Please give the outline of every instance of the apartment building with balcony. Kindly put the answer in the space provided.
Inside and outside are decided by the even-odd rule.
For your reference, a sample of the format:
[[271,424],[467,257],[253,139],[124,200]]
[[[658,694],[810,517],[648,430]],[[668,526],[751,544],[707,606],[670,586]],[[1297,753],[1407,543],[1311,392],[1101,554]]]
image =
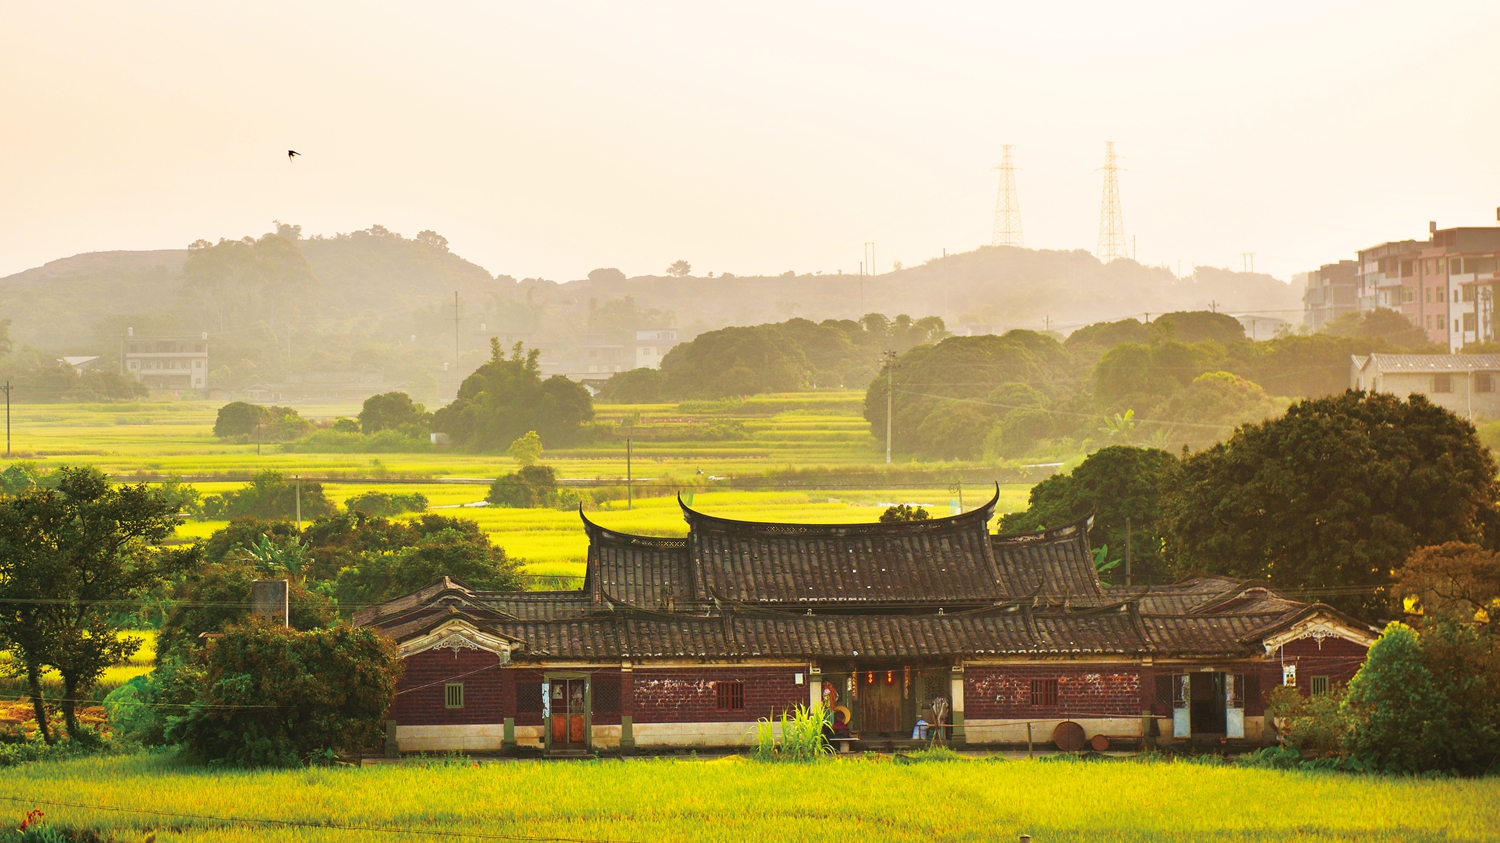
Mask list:
[[132,329],[127,329],[127,335],[122,342],[121,355],[122,373],[132,376],[153,391],[205,390],[209,364],[208,335],[205,331],[199,338],[177,337],[161,337],[155,338],[135,337]]
[[1440,330],[1428,332],[1433,341],[1446,341],[1452,352],[1470,344],[1495,340],[1494,303],[1500,276],[1500,227],[1469,227],[1433,231],[1428,247],[1422,253],[1422,270],[1443,286],[1449,308]]
[[1303,274],[1305,285],[1303,297],[1304,307],[1304,325],[1313,330],[1318,330],[1338,317],[1359,310],[1359,281],[1358,264],[1351,260],[1344,260],[1334,264],[1325,264],[1316,270]]

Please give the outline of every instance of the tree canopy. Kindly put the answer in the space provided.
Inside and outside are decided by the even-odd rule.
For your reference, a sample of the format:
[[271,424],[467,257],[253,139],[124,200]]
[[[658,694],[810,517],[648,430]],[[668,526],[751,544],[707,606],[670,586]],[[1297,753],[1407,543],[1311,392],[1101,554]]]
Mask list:
[[1089,539],[1094,547],[1110,547],[1110,556],[1123,559],[1129,519],[1132,582],[1139,583],[1159,583],[1171,581],[1162,548],[1162,498],[1170,489],[1179,466],[1176,458],[1162,450],[1125,446],[1109,446],[1091,454],[1069,474],[1056,474],[1031,488],[1028,510],[1003,515],[1000,528],[1008,534],[1058,528],[1078,521],[1091,514],[1095,516]]
[[463,381],[456,399],[433,415],[433,429],[449,435],[455,444],[478,450],[500,450],[530,430],[536,431],[548,447],[564,446],[579,440],[594,417],[592,399],[584,386],[559,375],[541,379],[537,349],[525,353],[518,342],[509,358],[504,355],[497,340],[491,340],[491,359]]
[[1339,396],[1296,402],[1283,417],[1241,427],[1229,440],[1183,460],[1181,473],[1164,504],[1164,540],[1178,573],[1196,571],[1264,581],[1288,589],[1338,589],[1327,600],[1362,613],[1384,606],[1383,592],[1391,583],[1391,571],[1417,547],[1450,541],[1495,542],[1496,461],[1478,439],[1472,425],[1416,394],[1405,400],[1389,395],[1349,391]]
[[[900,453],[940,459],[972,459],[981,455],[987,437],[995,427],[1013,421],[1012,436],[1033,428],[1022,423],[1037,411],[1066,401],[1078,389],[1070,353],[1053,338],[1035,332],[1016,330],[1001,336],[949,337],[934,345],[915,347],[895,360],[893,373],[884,370],[872,381],[865,397],[864,415],[878,439],[885,436],[888,372],[895,382],[893,448]],[[1051,414],[1050,432],[1063,433],[1077,426],[1071,413]]]
[[372,396],[366,399],[358,416],[361,432],[368,435],[385,430],[398,430],[411,426],[425,430],[431,418],[424,405],[414,402],[408,394],[401,392],[390,392]]
[[39,674],[44,667],[55,668],[62,677],[64,694],[60,702],[69,736],[83,739],[76,716],[76,702],[99,678],[104,670],[127,659],[140,644],[137,640],[118,637],[118,605],[194,564],[195,554],[159,547],[176,527],[177,508],[157,490],[142,484],[113,487],[104,475],[92,468],[60,468],[55,488],[33,487],[0,500],[0,637],[17,655],[26,676],[42,737],[50,739]]
[[365,746],[379,739],[402,667],[395,645],[371,629],[340,625],[330,629],[302,632],[256,619],[227,629],[209,653],[201,685],[184,715],[168,722],[167,739],[182,744],[191,758],[243,767],[289,766],[312,761],[316,756]]
[[726,328],[701,334],[690,342],[673,347],[662,360],[661,371],[670,393],[683,398],[719,398],[777,391],[793,391],[803,386],[808,368],[806,356],[773,326]]

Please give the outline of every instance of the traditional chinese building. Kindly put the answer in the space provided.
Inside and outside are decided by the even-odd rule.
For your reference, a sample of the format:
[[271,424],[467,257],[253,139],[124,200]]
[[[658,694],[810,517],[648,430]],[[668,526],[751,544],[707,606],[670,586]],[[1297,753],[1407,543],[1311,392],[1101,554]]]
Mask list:
[[1100,584],[1084,523],[1034,534],[1003,536],[988,533],[997,497],[976,510],[948,518],[893,524],[815,525],[733,521],[681,507],[690,530],[686,539],[628,535],[583,519],[590,543],[583,589],[565,592],[480,592],[449,579],[358,613],[356,623],[375,627],[398,643],[406,667],[387,725],[392,750],[541,750],[551,754],[662,748],[707,748],[752,743],[756,719],[823,700],[857,747],[909,740],[918,721],[946,724],[945,736],[957,745],[1048,743],[1060,723],[1078,724],[1085,738],[1268,742],[1262,693],[1288,680],[1316,692],[1351,678],[1377,634],[1329,607],[1292,600],[1262,585],[1205,577],[1167,586],[1116,587]]

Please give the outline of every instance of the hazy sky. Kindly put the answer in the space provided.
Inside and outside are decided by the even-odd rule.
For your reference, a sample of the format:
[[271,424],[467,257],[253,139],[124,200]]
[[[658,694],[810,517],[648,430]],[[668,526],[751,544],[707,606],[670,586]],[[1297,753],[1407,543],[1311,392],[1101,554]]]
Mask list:
[[1284,277],[1382,240],[1424,236],[1429,218],[1443,225],[1493,225],[1500,200],[1500,73],[1490,41],[1500,25],[1500,2],[1469,3],[891,4],[522,3],[3,3],[0,12],[0,276],[85,250],[180,248],[194,240],[265,233],[275,218],[328,234],[382,224],[409,237],[429,227],[448,237],[453,250],[497,273],[568,280],[605,265],[644,275],[684,257],[698,272],[856,271],[863,241],[875,241],[878,270],[989,242],[1001,144],[1014,144],[1027,246],[1095,250],[1104,140],[1117,142],[1125,226],[1144,264],[1241,266],[1241,252],[1256,252],[1255,268]]

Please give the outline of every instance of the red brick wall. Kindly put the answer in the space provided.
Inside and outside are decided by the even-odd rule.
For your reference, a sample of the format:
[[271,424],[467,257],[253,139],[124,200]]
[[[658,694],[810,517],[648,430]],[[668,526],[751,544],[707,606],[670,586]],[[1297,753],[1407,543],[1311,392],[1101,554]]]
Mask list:
[[[506,711],[512,712],[517,726],[542,726],[540,687],[543,680],[543,670],[523,669],[505,669],[508,692]],[[524,693],[529,699],[523,703],[517,696]]]
[[[770,715],[776,716],[798,704],[808,704],[809,686],[795,684],[795,668],[745,668],[643,669],[638,667],[632,672],[634,723],[717,722],[746,722]],[[742,680],[744,684],[745,708],[739,711],[718,711],[714,681]]]
[[[1243,663],[1233,663],[1217,666],[1222,672],[1240,676],[1258,678],[1258,687],[1241,688],[1245,701],[1245,716],[1263,716],[1265,707],[1264,700],[1266,695],[1281,682],[1280,665],[1259,661]],[[1169,717],[1173,714],[1172,695],[1175,691],[1174,677],[1183,673],[1197,673],[1201,668],[1166,665],[1155,668],[1145,689],[1150,704],[1145,706],[1157,717]],[[1158,697],[1156,693],[1157,684],[1163,680],[1167,681],[1164,688],[1165,696]]]
[[[1141,671],[1135,668],[1123,669],[1115,665],[1106,669],[1027,667],[989,667],[969,666],[964,673],[964,713],[966,719],[1005,719],[1067,717],[1139,717],[1142,710],[1143,686]],[[1030,693],[1031,679],[1058,679],[1058,706],[1032,707]]]
[[[464,649],[456,650],[438,648],[420,653],[405,659],[405,671],[397,687],[397,695],[387,717],[402,725],[439,725],[493,723],[502,722],[503,682],[498,657],[485,651]],[[446,682],[462,682],[464,686],[464,707],[460,709],[445,708],[445,687]]]
[[1358,670],[1367,652],[1367,647],[1339,638],[1324,638],[1320,645],[1316,638],[1302,638],[1288,643],[1270,656],[1275,663],[1275,678],[1266,690],[1281,684],[1281,662],[1297,664],[1297,680],[1299,688],[1306,694],[1310,691],[1312,676],[1329,676],[1333,684],[1346,684]]

